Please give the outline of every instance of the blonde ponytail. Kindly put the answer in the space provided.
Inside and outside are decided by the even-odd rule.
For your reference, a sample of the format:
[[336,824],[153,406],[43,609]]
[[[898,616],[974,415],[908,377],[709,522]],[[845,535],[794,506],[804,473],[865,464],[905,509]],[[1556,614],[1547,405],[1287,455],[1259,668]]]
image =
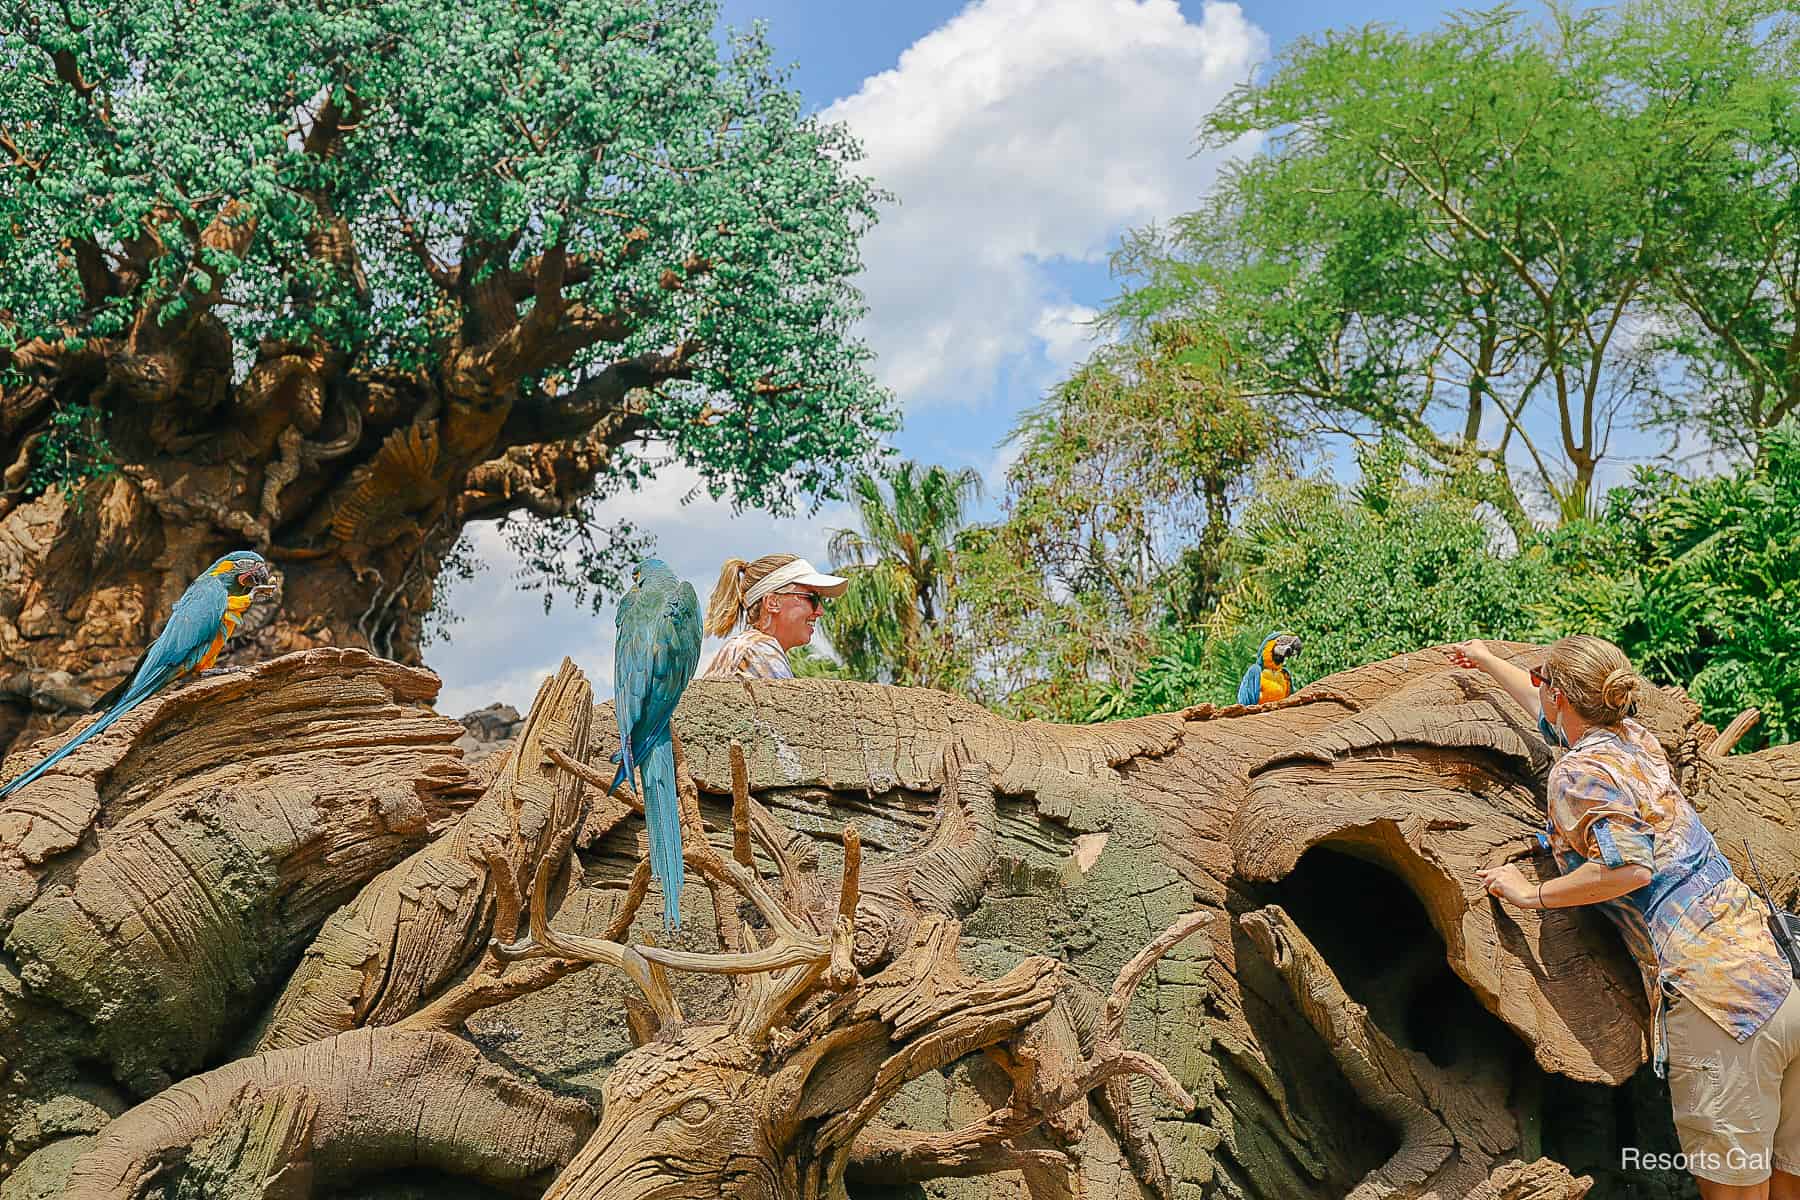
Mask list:
[[727,558],[709,599],[704,626],[705,634],[721,637],[728,636],[736,626],[742,607],[742,600],[746,585],[743,577],[748,563],[740,558]]
[[762,600],[758,600],[748,613],[744,612],[744,597],[747,591],[773,571],[795,560],[798,556],[791,554],[769,554],[748,563],[739,558],[727,558],[708,602],[704,630],[709,636],[728,637],[737,626],[741,616],[749,624],[754,624],[760,613]]

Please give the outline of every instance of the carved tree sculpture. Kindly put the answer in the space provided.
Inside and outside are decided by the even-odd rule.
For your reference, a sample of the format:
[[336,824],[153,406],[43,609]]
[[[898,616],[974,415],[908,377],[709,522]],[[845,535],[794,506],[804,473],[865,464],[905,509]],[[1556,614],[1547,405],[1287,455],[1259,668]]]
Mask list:
[[[1504,910],[1479,889],[1477,867],[1516,855],[1539,819],[1547,752],[1508,698],[1431,650],[1330,678],[1279,705],[1191,711],[1089,728],[1009,723],[944,694],[825,682],[694,684],[679,711],[681,808],[691,886],[678,936],[649,926],[642,826],[630,797],[607,795],[610,716],[570,663],[545,684],[511,751],[471,768],[452,747],[460,727],[429,712],[430,675],[354,652],[322,648],[194,684],[148,704],[0,808],[0,1197],[858,1197],[1168,1197],[1471,1197],[1549,1200],[1625,1193],[1617,1147],[1673,1148],[1665,1091],[1647,1071],[1642,990],[1614,935],[1589,913]],[[1784,899],[1796,882],[1791,804],[1800,791],[1800,753],[1785,748],[1736,757],[1680,696],[1656,696],[1645,713],[1728,853],[1747,837]],[[1635,1195],[1678,1195],[1679,1176],[1631,1178]]]

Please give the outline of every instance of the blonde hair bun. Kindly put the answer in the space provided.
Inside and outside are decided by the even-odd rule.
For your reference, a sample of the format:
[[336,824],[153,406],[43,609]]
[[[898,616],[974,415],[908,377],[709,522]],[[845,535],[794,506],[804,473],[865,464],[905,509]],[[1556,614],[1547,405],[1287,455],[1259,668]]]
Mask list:
[[1573,635],[1561,639],[1552,646],[1547,658],[1547,665],[1553,686],[1561,690],[1578,713],[1589,722],[1605,726],[1615,725],[1631,713],[1645,685],[1622,650],[1606,639],[1588,635]]
[[1641,678],[1630,668],[1616,668],[1608,673],[1601,685],[1600,696],[1602,704],[1607,708],[1617,710],[1622,714],[1628,713],[1634,706],[1640,691]]

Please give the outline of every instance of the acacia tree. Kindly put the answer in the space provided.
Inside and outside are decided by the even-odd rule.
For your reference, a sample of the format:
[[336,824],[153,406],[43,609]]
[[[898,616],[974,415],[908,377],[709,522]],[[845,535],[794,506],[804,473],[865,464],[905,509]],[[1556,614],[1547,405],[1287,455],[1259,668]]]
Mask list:
[[1657,248],[1661,342],[1677,354],[1684,370],[1656,390],[1661,415],[1666,421],[1700,423],[1714,444],[1760,457],[1769,434],[1800,407],[1800,169],[1800,17],[1783,5],[1734,3],[1697,10],[1645,8],[1633,38],[1632,76],[1650,102],[1663,109],[1673,134],[1662,143],[1667,186],[1660,189],[1668,213]]
[[[1521,533],[1534,498],[1565,516],[1590,512],[1595,478],[1616,426],[1640,418],[1639,400],[1700,347],[1764,401],[1735,408],[1771,425],[1794,375],[1780,352],[1791,333],[1792,188],[1792,28],[1763,0],[1659,6],[1671,15],[1553,13],[1542,30],[1513,8],[1461,14],[1422,36],[1376,26],[1296,40],[1267,79],[1238,88],[1203,124],[1202,142],[1216,148],[1268,132],[1267,150],[1231,170],[1203,209],[1127,240],[1118,261],[1132,281],[1113,314],[1131,326],[1175,312],[1208,322],[1242,351],[1235,362],[1243,388],[1281,403],[1313,430],[1357,436],[1397,433],[1443,468],[1481,480]],[[1726,335],[1736,330],[1758,347],[1738,355]]]
[[248,633],[264,652],[336,640],[414,662],[438,567],[467,521],[504,517],[532,569],[603,585],[636,540],[592,533],[594,500],[672,460],[697,468],[714,492],[765,505],[836,487],[893,419],[848,328],[861,310],[851,279],[878,192],[846,168],[858,151],[843,130],[806,117],[758,34],[717,45],[713,0],[556,0],[468,5],[439,0],[90,5],[62,0],[7,0],[0,30],[0,446],[6,466],[0,651],[9,662],[10,738],[25,706],[79,703],[132,663],[180,588],[215,554],[247,543],[273,558],[285,579],[280,613]]

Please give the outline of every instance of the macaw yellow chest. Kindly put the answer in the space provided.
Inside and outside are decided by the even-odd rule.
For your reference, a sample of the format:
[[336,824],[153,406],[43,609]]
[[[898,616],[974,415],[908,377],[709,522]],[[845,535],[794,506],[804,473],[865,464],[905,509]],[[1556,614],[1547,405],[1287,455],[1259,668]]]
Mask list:
[[195,669],[202,671],[211,669],[226,641],[234,635],[243,615],[250,605],[250,596],[228,596],[219,629]]
[[1293,687],[1291,676],[1284,667],[1265,668],[1261,674],[1259,701],[1265,703],[1286,699],[1292,693]]

